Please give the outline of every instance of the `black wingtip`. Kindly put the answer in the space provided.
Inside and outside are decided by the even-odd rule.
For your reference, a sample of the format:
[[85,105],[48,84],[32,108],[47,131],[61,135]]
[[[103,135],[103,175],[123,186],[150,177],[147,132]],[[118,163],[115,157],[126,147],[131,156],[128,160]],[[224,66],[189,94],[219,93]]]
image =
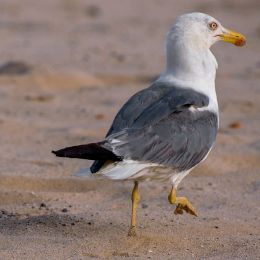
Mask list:
[[81,145],[68,147],[55,151],[51,151],[58,157],[62,157],[75,158],[91,160],[108,160],[117,161],[121,160],[121,157],[119,157],[112,152],[113,151],[108,150],[100,145],[99,143],[91,143],[89,144]]
[[59,151],[55,151],[54,150],[50,151],[57,156],[61,156],[59,154]]

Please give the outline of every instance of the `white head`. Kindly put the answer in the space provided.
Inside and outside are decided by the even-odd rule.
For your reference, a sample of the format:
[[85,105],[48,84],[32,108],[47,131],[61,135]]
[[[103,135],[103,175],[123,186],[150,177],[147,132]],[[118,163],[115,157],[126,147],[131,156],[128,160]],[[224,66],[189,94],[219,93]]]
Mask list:
[[243,46],[245,43],[245,37],[242,35],[235,32],[230,31],[223,27],[219,21],[212,17],[203,13],[199,13],[191,13],[182,15],[177,18],[176,23],[172,27],[168,34],[168,41],[176,40],[175,36],[184,41],[189,41],[193,45],[199,48],[210,48],[216,41],[223,40],[232,43],[238,46]]
[[245,43],[245,37],[242,35],[228,30],[221,25],[221,23],[214,18],[206,14],[200,13],[190,13],[178,17],[175,24],[171,28],[167,36],[166,50],[167,52],[167,72],[173,73],[177,78],[184,79],[193,74],[193,77],[203,77],[211,75],[211,77],[215,78],[215,73],[217,66],[215,58],[209,49],[214,43],[220,40],[232,43],[238,46],[243,46]]

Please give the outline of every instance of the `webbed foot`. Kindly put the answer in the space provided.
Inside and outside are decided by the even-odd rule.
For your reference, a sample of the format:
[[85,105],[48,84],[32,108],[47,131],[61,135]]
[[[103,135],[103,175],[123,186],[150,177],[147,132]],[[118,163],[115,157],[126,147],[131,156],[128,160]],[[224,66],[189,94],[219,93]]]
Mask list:
[[198,216],[195,209],[192,205],[188,200],[186,197],[177,197],[176,194],[176,189],[177,188],[173,187],[168,197],[169,202],[176,205],[176,208],[174,212],[176,214],[183,214],[183,211],[185,211],[190,214],[196,216]]

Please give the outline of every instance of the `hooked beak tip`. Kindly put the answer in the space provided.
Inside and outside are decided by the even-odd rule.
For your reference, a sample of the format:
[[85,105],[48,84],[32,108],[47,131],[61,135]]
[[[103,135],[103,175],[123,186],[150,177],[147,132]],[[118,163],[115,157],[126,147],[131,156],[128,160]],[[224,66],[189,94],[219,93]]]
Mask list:
[[228,42],[240,47],[244,46],[246,44],[246,40],[245,36],[239,33],[229,30],[226,29],[223,33],[224,34],[219,35],[219,36],[223,41]]

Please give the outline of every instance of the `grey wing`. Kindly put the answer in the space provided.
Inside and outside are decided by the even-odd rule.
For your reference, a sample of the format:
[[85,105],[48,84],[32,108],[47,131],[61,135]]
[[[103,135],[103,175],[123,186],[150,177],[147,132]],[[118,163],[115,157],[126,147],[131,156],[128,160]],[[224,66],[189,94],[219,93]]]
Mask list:
[[125,159],[137,160],[137,161],[157,163],[175,168],[181,171],[189,169],[196,165],[206,156],[215,140],[217,129],[217,115],[209,111],[198,112],[200,111],[193,112],[189,109],[191,106],[196,107],[208,106],[208,98],[202,94],[191,90],[176,89],[176,88],[156,102],[146,108],[132,123],[131,127],[127,128],[108,137],[105,146],[113,150],[114,153],[121,156]]
[[[126,128],[131,127],[135,120],[142,114],[145,109],[165,95],[172,90],[172,86],[168,83],[158,82],[154,82],[150,87],[138,92],[129,99],[122,107],[117,114],[106,136],[107,137],[111,135],[119,132]],[[93,163],[91,167],[91,170],[93,173],[98,171],[105,163],[105,161],[98,160]]]
[[168,93],[172,91],[172,85],[160,82],[154,82],[150,87],[140,91],[133,95],[122,107],[117,114],[106,136],[106,137],[110,135],[132,126],[135,121],[146,109]]

